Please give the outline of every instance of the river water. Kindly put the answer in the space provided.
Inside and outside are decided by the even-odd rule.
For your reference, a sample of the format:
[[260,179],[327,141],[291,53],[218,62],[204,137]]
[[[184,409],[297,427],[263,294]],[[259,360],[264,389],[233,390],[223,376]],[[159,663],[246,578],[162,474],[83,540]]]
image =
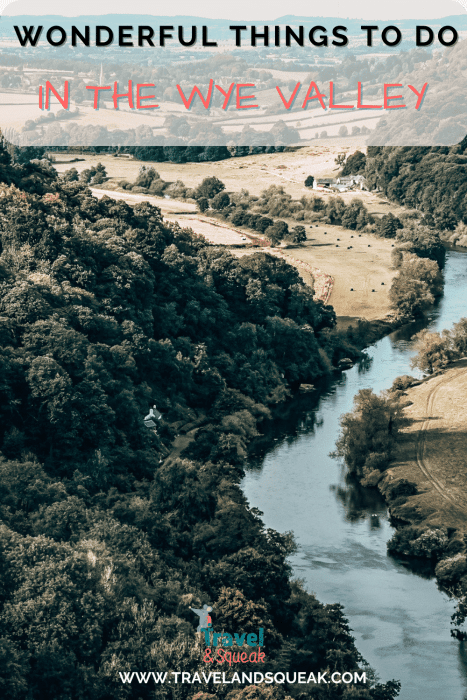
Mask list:
[[291,559],[295,576],[304,580],[308,591],[316,594],[321,603],[343,603],[359,650],[383,681],[398,679],[402,682],[401,700],[467,700],[467,649],[450,637],[450,617],[455,604],[438,589],[429,566],[404,562],[387,554],[386,544],[393,532],[384,502],[375,491],[347,485],[341,463],[331,457],[339,431],[339,416],[351,409],[354,395],[362,388],[372,388],[377,392],[390,387],[395,378],[403,374],[417,375],[409,366],[414,353],[410,338],[422,327],[438,330],[449,327],[467,314],[467,254],[455,249],[447,252],[444,296],[423,324],[408,326],[384,338],[368,349],[369,360],[345,372],[313,394],[297,399],[254,446],[242,487],[251,505],[263,511],[265,525],[280,531],[293,531],[300,549]]

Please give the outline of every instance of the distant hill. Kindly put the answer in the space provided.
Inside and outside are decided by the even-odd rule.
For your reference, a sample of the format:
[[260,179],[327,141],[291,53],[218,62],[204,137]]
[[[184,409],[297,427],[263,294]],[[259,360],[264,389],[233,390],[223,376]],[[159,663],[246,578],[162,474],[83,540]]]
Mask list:
[[431,145],[448,146],[460,142],[467,133],[467,99],[466,95],[467,79],[467,41],[461,41],[454,47],[445,51],[443,55],[435,55],[423,64],[418,64],[411,74],[399,76],[396,80],[405,84],[414,84],[419,90],[425,83],[429,83],[426,96],[419,110],[415,112],[413,108],[407,109],[403,115],[399,109],[394,112],[385,112],[376,130],[372,133],[369,144],[374,146],[387,145],[399,146],[412,145]]

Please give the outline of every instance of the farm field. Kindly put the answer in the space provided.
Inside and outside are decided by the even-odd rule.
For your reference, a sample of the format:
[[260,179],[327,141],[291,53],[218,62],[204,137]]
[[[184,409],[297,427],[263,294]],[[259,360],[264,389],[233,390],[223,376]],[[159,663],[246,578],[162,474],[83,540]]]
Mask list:
[[[159,135],[168,136],[165,120],[169,116],[190,117],[190,121],[223,128],[226,133],[226,143],[230,138],[228,134],[240,132],[247,126],[258,132],[268,132],[274,124],[282,121],[299,131],[301,140],[315,139],[315,134],[324,131],[331,137],[337,137],[341,125],[346,124],[350,132],[354,126],[374,129],[381,117],[379,110],[370,114],[363,110],[325,110],[318,106],[301,108],[309,83],[306,79],[306,73],[275,71],[278,85],[287,100],[290,95],[289,89],[284,85],[285,81],[295,80],[302,83],[293,110],[286,110],[276,89],[272,88],[255,90],[256,99],[259,106],[255,113],[230,109],[226,112],[220,106],[212,107],[208,118],[202,110],[195,113],[188,111],[177,94],[177,100],[168,99],[155,91],[152,103],[158,106],[154,109],[132,109],[124,98],[119,101],[118,111],[114,109],[112,103],[100,100],[98,109],[94,109],[90,101],[76,103],[71,92],[70,105],[72,117],[59,125],[98,126],[111,130],[135,129],[143,125],[153,130]],[[40,72],[33,74],[34,85],[28,91],[14,90],[0,90],[0,102],[4,127],[12,127],[20,133],[28,120],[34,120],[43,115],[38,100]],[[50,112],[55,114],[63,108],[56,98],[51,98]],[[181,83],[187,99],[194,85]],[[365,99],[371,105],[381,101],[379,96]],[[346,99],[355,102],[356,94]],[[121,81],[121,93],[125,89]],[[51,78],[46,74],[45,79]]]
[[[395,272],[391,266],[392,241],[339,227],[319,224],[306,226],[308,240],[303,246],[280,249],[280,253],[298,268],[306,282],[310,281],[304,268],[312,267],[333,278],[333,287],[329,303],[333,305],[338,316],[373,320],[385,318],[390,312],[388,293]],[[337,174],[334,159],[338,153],[352,153],[356,150],[365,150],[362,137],[350,137],[346,139],[321,141],[316,145],[281,153],[252,155],[244,158],[232,158],[221,162],[176,164],[172,163],[150,163],[105,155],[83,156],[84,160],[71,165],[79,171],[99,162],[104,164],[111,179],[110,186],[116,187],[121,179],[134,181],[142,165],[153,165],[164,180],[173,181],[180,179],[189,187],[196,187],[207,174],[216,176],[224,182],[227,191],[246,189],[252,194],[258,195],[271,185],[280,185],[296,199],[312,191],[303,185],[306,175],[311,174],[318,177]],[[246,228],[244,238],[242,230],[230,228],[224,223],[197,214],[195,204],[158,197],[105,190],[93,190],[97,196],[106,195],[132,203],[148,201],[160,208],[165,218],[190,227],[215,245],[235,246],[237,254],[241,254],[237,246],[252,246]],[[362,199],[370,212],[379,216],[392,211],[395,215],[400,209],[377,194],[359,191],[342,193],[342,198],[347,202],[356,197]],[[55,166],[61,173],[68,169],[70,157],[57,154]],[[325,199],[334,195],[319,193]],[[297,225],[294,221],[288,220],[289,226]]]
[[399,460],[387,471],[383,484],[385,491],[393,483],[403,478],[416,485],[418,493],[407,498],[396,515],[410,521],[423,519],[427,525],[438,525],[466,529],[467,521],[467,474],[465,468],[466,435],[465,428],[467,417],[465,405],[465,396],[467,389],[467,360],[454,363],[446,372],[406,391],[411,403],[404,411],[411,420],[411,424],[405,431],[404,438],[399,446]]
[[[391,255],[392,245],[390,241],[351,231],[335,226],[321,226],[310,229],[307,225],[308,241],[301,246],[264,250],[273,254],[277,253],[297,268],[305,282],[310,283],[307,271],[309,267],[333,278],[332,292],[328,301],[334,308],[338,316],[363,318],[371,321],[384,318],[391,312],[388,294],[395,272],[391,266]],[[252,252],[237,250],[233,251],[237,256]]]

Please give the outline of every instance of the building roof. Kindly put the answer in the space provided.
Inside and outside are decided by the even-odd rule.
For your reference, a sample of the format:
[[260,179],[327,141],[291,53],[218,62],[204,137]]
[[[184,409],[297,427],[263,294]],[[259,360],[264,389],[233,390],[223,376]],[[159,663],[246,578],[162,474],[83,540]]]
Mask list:
[[157,426],[156,422],[152,419],[146,419],[145,417],[144,422],[145,426],[148,428],[154,428]]
[[158,411],[155,405],[150,410],[148,415],[143,419],[145,426],[149,428],[153,428],[157,426],[157,422],[162,418],[162,414]]

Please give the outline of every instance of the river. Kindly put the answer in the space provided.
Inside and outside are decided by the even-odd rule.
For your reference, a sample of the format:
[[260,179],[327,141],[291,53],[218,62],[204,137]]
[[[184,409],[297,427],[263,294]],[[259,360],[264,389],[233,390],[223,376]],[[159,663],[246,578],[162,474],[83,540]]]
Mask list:
[[407,326],[382,339],[368,349],[369,360],[345,372],[313,394],[301,397],[272,424],[265,437],[255,443],[242,486],[250,504],[263,511],[265,525],[280,531],[293,531],[300,549],[291,559],[295,576],[304,580],[307,588],[323,603],[341,603],[349,620],[358,648],[383,681],[398,679],[402,682],[401,700],[467,700],[467,650],[450,636],[450,617],[455,603],[438,589],[430,567],[404,562],[387,554],[386,544],[393,532],[385,503],[375,491],[348,486],[345,481],[341,463],[331,457],[339,430],[339,416],[351,409],[354,395],[362,388],[372,388],[377,392],[390,387],[395,378],[403,374],[417,375],[409,366],[414,352],[410,341],[415,332],[425,326],[437,330],[447,328],[467,314],[467,253],[454,249],[447,252],[444,296],[422,324]]

